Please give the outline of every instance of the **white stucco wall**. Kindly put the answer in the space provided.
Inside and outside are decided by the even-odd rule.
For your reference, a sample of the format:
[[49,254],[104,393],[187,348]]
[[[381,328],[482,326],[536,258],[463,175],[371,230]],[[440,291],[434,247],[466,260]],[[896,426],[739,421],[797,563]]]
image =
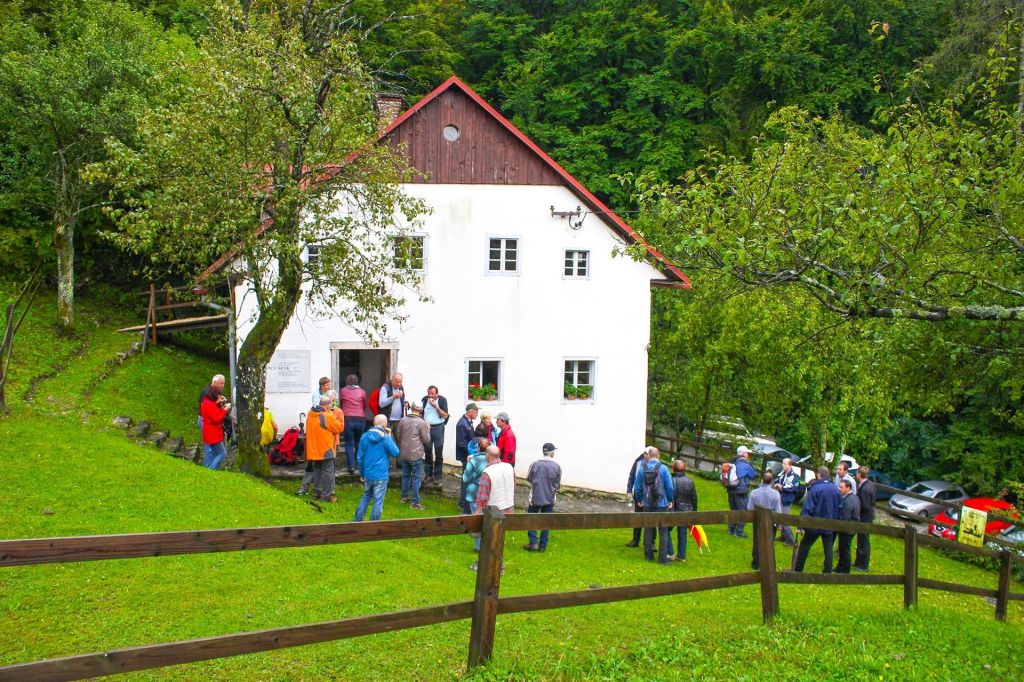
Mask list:
[[[433,301],[407,303],[408,321],[386,341],[397,344],[397,370],[403,373],[409,399],[420,399],[429,384],[436,384],[448,399],[453,415],[446,434],[445,461],[454,464],[454,426],[466,402],[466,362],[468,358],[501,358],[504,388],[500,402],[480,404],[488,412],[508,411],[518,439],[517,473],[524,477],[531,462],[540,457],[543,442],[556,443],[564,484],[608,491],[623,491],[631,462],[644,446],[651,279],[663,277],[651,266],[611,255],[618,238],[599,216],[589,215],[580,230],[571,230],[565,220],[550,217],[550,205],[561,211],[573,210],[581,202],[565,188],[552,186],[464,185],[408,184],[407,191],[426,200],[434,211],[424,219],[427,259],[422,289]],[[267,393],[267,403],[283,429],[294,424],[299,411],[306,410],[318,376],[332,374],[331,342],[360,342],[359,336],[337,319],[315,319],[301,308],[284,334],[279,349],[311,349],[310,387],[303,393]],[[564,359],[595,359],[594,396],[593,401],[565,401],[562,394]],[[518,275],[492,275],[487,272],[488,237],[518,237],[521,263]],[[565,249],[590,249],[591,264],[589,280],[563,279]],[[239,332],[242,339],[250,325],[252,297],[239,292]]]

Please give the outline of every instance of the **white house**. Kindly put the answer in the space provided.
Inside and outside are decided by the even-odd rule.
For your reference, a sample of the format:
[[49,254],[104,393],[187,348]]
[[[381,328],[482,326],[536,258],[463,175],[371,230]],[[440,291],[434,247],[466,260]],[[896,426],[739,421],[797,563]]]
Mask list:
[[[301,304],[283,336],[268,372],[266,402],[282,427],[292,426],[306,409],[319,376],[331,376],[336,386],[347,374],[357,373],[368,394],[394,371],[402,372],[409,399],[419,399],[433,383],[447,397],[452,414],[445,445],[445,462],[454,463],[454,428],[474,384],[495,384],[498,393],[492,401],[476,400],[484,412],[507,411],[518,439],[517,472],[523,477],[545,441],[556,444],[565,484],[607,491],[622,491],[630,464],[644,446],[645,436],[650,297],[651,286],[689,287],[686,277],[650,247],[648,263],[612,255],[617,246],[643,242],[633,230],[459,79],[454,76],[396,119],[380,134],[383,142],[405,150],[411,165],[424,174],[403,189],[424,200],[432,210],[413,237],[412,264],[422,271],[422,289],[432,302],[406,304],[407,321],[383,343],[370,344],[339,320],[313,315]],[[238,290],[239,344],[251,326],[252,303]],[[567,400],[564,384],[593,386],[589,399]]]

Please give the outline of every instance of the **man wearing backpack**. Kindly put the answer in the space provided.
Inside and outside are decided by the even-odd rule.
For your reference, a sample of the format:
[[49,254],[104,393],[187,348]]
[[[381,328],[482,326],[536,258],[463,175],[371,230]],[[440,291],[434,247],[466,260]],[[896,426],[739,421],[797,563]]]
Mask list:
[[[674,498],[674,485],[668,467],[661,463],[659,450],[652,446],[645,450],[643,463],[636,476],[633,493],[634,499],[644,512],[668,512],[669,504]],[[658,528],[659,546],[658,562],[668,566],[669,527],[660,524]],[[653,552],[654,528],[644,527],[643,532],[644,555],[649,562],[654,560]]]
[[[757,478],[757,473],[748,462],[750,450],[744,446],[739,446],[736,451],[737,455],[727,475],[723,475],[722,481],[727,490],[730,511],[746,511],[749,494],[749,482]],[[729,524],[729,534],[745,539],[750,537],[743,532],[745,524]]]

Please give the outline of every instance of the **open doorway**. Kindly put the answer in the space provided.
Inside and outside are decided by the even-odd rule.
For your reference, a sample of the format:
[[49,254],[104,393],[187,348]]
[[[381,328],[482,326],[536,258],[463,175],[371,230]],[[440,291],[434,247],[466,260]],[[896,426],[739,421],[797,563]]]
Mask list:
[[360,385],[368,394],[385,383],[390,377],[396,366],[397,349],[392,347],[380,348],[370,348],[360,347],[356,344],[340,344],[332,344],[332,365],[334,385],[344,386],[346,377],[351,374],[358,376]]

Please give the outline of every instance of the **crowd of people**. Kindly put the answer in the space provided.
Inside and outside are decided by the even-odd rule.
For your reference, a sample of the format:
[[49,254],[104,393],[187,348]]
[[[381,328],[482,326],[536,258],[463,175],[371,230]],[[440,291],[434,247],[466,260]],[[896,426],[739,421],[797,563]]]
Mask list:
[[[321,502],[335,503],[336,462],[343,448],[349,473],[358,475],[364,487],[353,520],[363,521],[369,508],[371,522],[382,518],[385,497],[393,465],[401,470],[401,502],[422,511],[421,486],[442,484],[445,429],[450,417],[448,400],[431,384],[420,401],[408,402],[402,374],[397,373],[369,397],[352,374],[337,391],[328,376],[321,379],[305,421],[305,470],[297,495],[309,494]],[[733,460],[721,466],[720,482],[726,490],[730,511],[762,509],[789,515],[794,504],[803,500],[801,516],[847,521],[873,522],[876,491],[867,467],[860,467],[855,478],[844,463],[839,463],[834,479],[825,465],[807,485],[787,457],[777,478],[770,470],[759,475],[749,461],[751,450],[740,445]],[[470,401],[457,422],[455,432],[455,458],[461,469],[458,502],[462,514],[481,514],[488,505],[510,514],[515,508],[516,436],[506,411],[492,416]],[[657,447],[648,447],[632,462],[626,488],[636,512],[698,511],[697,489],[680,459],[666,466]],[[776,540],[794,549],[792,570],[803,571],[813,545],[821,539],[824,573],[869,570],[871,536],[811,528],[795,532],[789,525],[779,525]],[[223,465],[230,426],[230,404],[223,392],[225,377],[217,374],[200,396],[198,424],[202,432],[205,467],[218,470]],[[561,468],[554,458],[557,448],[551,443],[543,444],[542,457],[531,464],[526,478],[531,488],[527,513],[553,513],[561,483]],[[629,547],[643,546],[645,559],[663,564],[686,561],[689,526],[673,528],[660,527],[634,528]],[[524,551],[546,552],[550,538],[549,530],[530,531]],[[265,408],[260,441],[265,445],[277,438],[278,425]],[[748,540],[743,523],[729,524],[728,535]],[[759,568],[756,526],[752,546],[752,568]],[[474,534],[474,549],[480,551],[480,536]],[[374,413],[371,425],[367,423],[366,414]],[[833,560],[838,545],[838,562]]]

